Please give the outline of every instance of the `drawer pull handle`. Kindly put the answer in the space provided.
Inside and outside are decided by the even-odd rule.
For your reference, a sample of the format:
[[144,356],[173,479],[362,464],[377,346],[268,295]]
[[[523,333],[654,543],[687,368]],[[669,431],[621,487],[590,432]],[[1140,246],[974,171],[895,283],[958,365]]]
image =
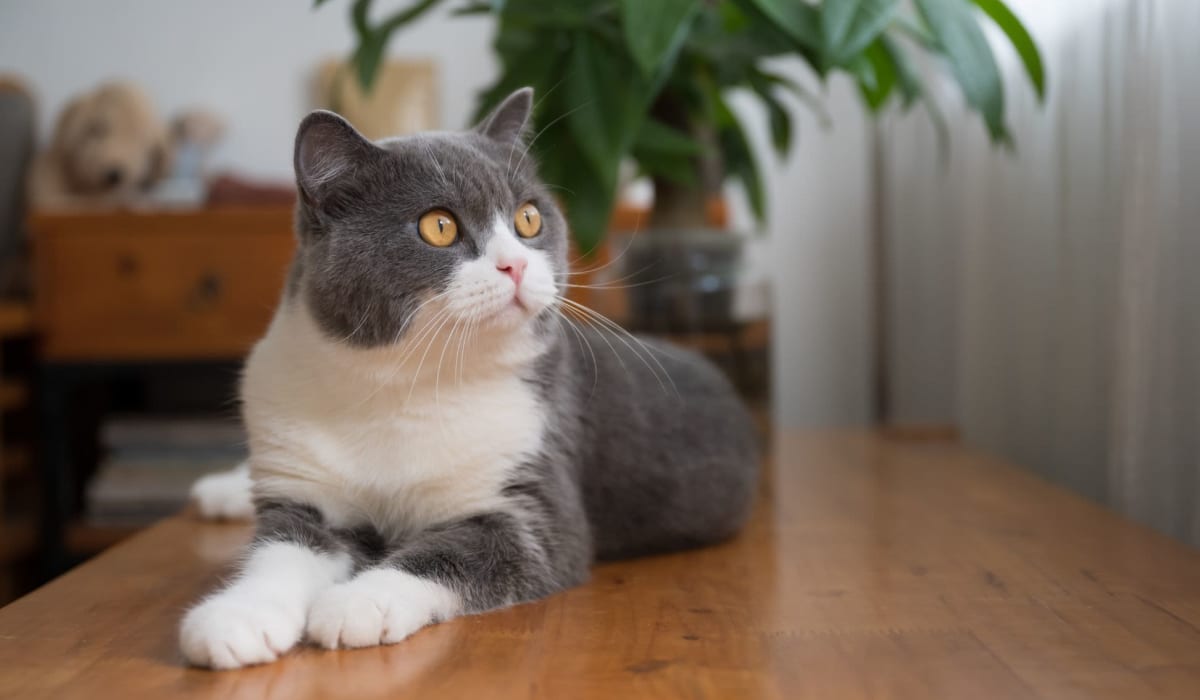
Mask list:
[[138,273],[139,267],[137,259],[131,255],[121,255],[117,261],[117,270],[119,275],[123,277],[132,277]]
[[193,309],[201,309],[209,307],[216,303],[221,298],[223,283],[221,277],[215,273],[206,273],[197,283],[193,291],[191,305]]

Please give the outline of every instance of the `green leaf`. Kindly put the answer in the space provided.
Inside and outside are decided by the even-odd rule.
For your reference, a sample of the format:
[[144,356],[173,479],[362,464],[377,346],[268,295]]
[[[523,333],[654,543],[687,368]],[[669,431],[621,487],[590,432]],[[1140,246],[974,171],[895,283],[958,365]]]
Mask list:
[[400,11],[394,14],[382,23],[383,31],[389,34],[409,24],[423,16],[426,12],[432,9],[443,0],[420,0],[405,10]]
[[351,7],[351,23],[360,41],[372,33],[369,18],[370,5],[372,0],[355,0]]
[[[494,0],[493,5],[508,27],[574,29],[591,29],[597,31],[606,31],[610,24],[619,36],[619,30],[616,26],[616,8],[613,0],[598,3],[592,0]],[[503,27],[497,38],[502,40],[504,32]]]
[[[505,98],[517,89],[527,86],[533,87],[535,91],[535,99],[540,103],[554,92],[565,56],[561,51],[550,50],[534,44],[533,48],[497,50],[502,62],[502,69],[495,83],[482,91],[476,101],[476,110],[471,120],[472,124],[477,123]],[[535,109],[535,119],[539,116]]]
[[726,165],[730,175],[740,180],[745,191],[753,214],[760,223],[764,220],[766,211],[765,196],[756,161],[740,125],[736,124],[721,133],[722,149],[726,157]]
[[899,14],[891,22],[891,28],[900,33],[907,35],[909,39],[925,49],[932,52],[938,49],[937,42],[928,29],[919,19]]
[[[544,54],[550,54],[551,68],[546,79],[554,82],[540,94],[547,101],[539,109],[539,134],[536,150],[542,164],[541,173],[548,184],[559,187],[573,236],[583,252],[593,249],[606,232],[615,198],[619,164],[630,149],[641,128],[652,95],[651,86],[635,64],[619,34],[611,39],[588,28],[576,30],[555,30],[548,36],[543,32],[540,48]],[[556,47],[564,52],[559,56],[552,55]]]
[[1038,47],[1021,21],[1001,0],[973,0],[1003,31],[1017,52],[1033,85],[1040,102],[1045,100],[1045,75],[1043,63]]
[[819,13],[817,9],[801,0],[741,0],[742,5],[748,5],[756,9],[779,29],[801,46],[814,51],[819,50],[822,44]]
[[817,57],[816,48],[798,46],[794,38],[777,27],[775,23],[753,4],[753,0],[724,0],[718,4],[716,10],[702,10],[691,26],[683,53],[685,58],[698,58],[720,71],[734,76],[739,75],[749,66],[768,56],[793,55],[799,51],[806,61]]
[[576,141],[596,172],[615,183],[619,161],[628,151],[646,113],[650,96],[647,82],[637,69],[623,46],[611,44],[588,32],[574,32],[568,70],[563,77],[565,101],[568,109],[566,120]]
[[766,107],[773,146],[777,154],[781,157],[786,156],[790,149],[792,137],[792,121],[790,115],[775,95],[772,88],[772,84],[763,73],[751,73],[749,77],[750,86]]
[[530,159],[537,159],[540,177],[560,200],[572,236],[582,253],[594,250],[606,233],[616,193],[616,177],[610,179],[596,170],[581,150],[581,144],[575,136],[566,116],[569,112],[563,90],[544,93],[538,100],[539,105],[534,114],[537,138],[530,144],[531,152]]
[[574,31],[529,24],[529,11],[536,0],[489,0],[500,7],[499,25],[492,48],[501,61],[501,68],[495,82],[480,93],[471,122],[477,123],[514,90],[529,85],[535,89],[534,134],[548,122],[540,118],[545,116],[547,120],[562,117],[568,110],[562,107],[559,101],[565,80],[565,68],[569,63]]
[[585,167],[567,170],[563,179],[564,187],[570,190],[571,194],[564,192],[567,217],[571,227],[571,232],[579,251],[586,256],[595,253],[607,232],[615,200],[614,189],[606,189],[606,183],[600,180],[595,172]]
[[693,186],[698,182],[697,173],[698,169],[696,157],[703,152],[703,146],[688,134],[648,117],[643,123],[631,150],[631,154],[645,174],[662,177],[684,185]]
[[765,217],[765,197],[756,161],[737,116],[729,107],[722,96],[720,87],[705,74],[700,72],[695,79],[702,118],[715,128],[719,150],[727,176],[740,180],[746,193],[752,212],[760,223]]
[[793,93],[805,106],[809,108],[818,119],[823,127],[827,128],[832,125],[832,118],[829,114],[822,98],[787,77],[755,69],[751,72],[750,81],[761,79],[772,85],[782,87]]
[[695,156],[703,152],[702,144],[687,134],[652,118],[648,118],[643,121],[633,145],[642,152],[654,152],[685,156]]
[[821,6],[821,26],[824,42],[824,54],[828,65],[839,65],[851,62],[879,36],[895,13],[898,0],[825,0]]
[[981,114],[994,142],[1008,142],[1008,135],[1004,122],[1004,94],[1002,80],[992,52],[967,0],[914,0],[941,49],[949,60],[951,71],[966,96],[967,102]]
[[741,181],[753,214],[759,222],[765,220],[765,196],[757,163],[751,148],[736,114],[730,109],[718,92],[711,92],[709,98],[718,131],[718,140],[727,173]]
[[871,110],[876,113],[886,102],[896,84],[897,72],[890,55],[881,42],[875,41],[855,63],[854,69],[862,96]]
[[615,200],[616,182],[592,167],[579,148],[580,144],[574,139],[564,120],[547,123],[541,142],[545,147],[553,143],[553,157],[544,158],[540,174],[555,190],[561,199],[572,236],[580,253],[587,255],[595,251],[606,234]]
[[314,0],[313,5],[313,9],[318,8],[326,2],[329,0]]
[[934,128],[937,139],[939,159],[944,166],[948,163],[949,155],[949,126],[945,115],[940,106],[932,94],[927,90],[922,92],[922,100]]
[[763,98],[768,108],[769,122],[772,138],[772,142],[778,155],[782,157],[786,156],[790,149],[792,137],[792,125],[790,116],[777,100]]
[[492,0],[480,0],[473,2],[469,2],[454,9],[451,14],[454,16],[466,16],[482,14],[488,14],[499,10],[497,4]]
[[897,81],[897,85],[903,98],[904,107],[908,109],[921,94],[922,88],[919,76],[906,53],[894,38],[885,34],[880,36],[880,42],[887,53],[895,70]]
[[696,186],[698,182],[696,161],[692,158],[652,151],[642,151],[635,145],[632,154],[637,162],[642,174],[666,179],[681,185],[690,186]]
[[380,66],[387,43],[388,37],[385,33],[378,31],[373,31],[360,38],[360,43],[352,58],[357,71],[358,81],[364,92],[369,92],[372,87]]
[[351,9],[351,21],[359,40],[359,44],[352,57],[352,62],[355,64],[360,85],[365,92],[370,92],[392,35],[397,30],[418,19],[443,0],[420,0],[404,10],[397,12],[376,27],[371,26],[369,18],[370,0],[356,0]]
[[671,62],[688,34],[691,22],[699,8],[699,0],[621,0],[620,5],[625,41],[643,75],[648,77],[656,74],[663,65]]
[[715,12],[706,13],[713,21],[714,26],[718,26],[723,34],[734,34],[749,28],[749,19],[743,11],[733,2],[717,2]]

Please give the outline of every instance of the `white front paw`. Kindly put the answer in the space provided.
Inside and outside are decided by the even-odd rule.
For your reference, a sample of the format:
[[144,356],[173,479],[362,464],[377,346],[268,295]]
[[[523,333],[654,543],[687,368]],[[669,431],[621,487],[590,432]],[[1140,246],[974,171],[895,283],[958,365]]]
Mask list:
[[304,612],[301,606],[289,606],[269,596],[231,590],[215,595],[187,613],[183,621],[180,634],[180,645],[186,660],[193,665],[221,669],[231,669],[273,661],[297,644],[304,629]]
[[452,617],[461,611],[460,599],[453,591],[435,582],[393,569],[375,569],[364,572],[348,582],[334,585],[321,593],[309,610],[307,632],[309,640],[328,649],[362,647],[398,643],[425,625]]
[[197,480],[191,488],[191,499],[195,502],[202,517],[206,519],[229,520],[242,520],[251,519],[255,513],[252,498],[252,481],[248,466],[244,463],[231,470],[207,475]]

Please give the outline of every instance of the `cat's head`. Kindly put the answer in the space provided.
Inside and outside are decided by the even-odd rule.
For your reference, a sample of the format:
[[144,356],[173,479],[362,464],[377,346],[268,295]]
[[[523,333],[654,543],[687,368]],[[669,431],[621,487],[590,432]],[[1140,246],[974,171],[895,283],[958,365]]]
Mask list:
[[325,335],[356,347],[380,347],[402,343],[415,327],[414,319],[470,328],[484,337],[532,326],[551,311],[566,271],[567,232],[564,217],[538,177],[523,140],[532,105],[532,90],[525,88],[512,94],[474,130],[456,133],[428,133],[371,143],[339,116],[322,110],[308,115],[300,125],[295,143],[295,170],[300,197],[297,219],[300,247],[288,293],[301,297]]

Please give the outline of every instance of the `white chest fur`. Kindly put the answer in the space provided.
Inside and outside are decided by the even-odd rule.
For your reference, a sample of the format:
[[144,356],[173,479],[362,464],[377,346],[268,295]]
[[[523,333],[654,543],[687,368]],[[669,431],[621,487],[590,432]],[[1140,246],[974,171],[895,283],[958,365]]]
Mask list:
[[396,357],[383,352],[350,349],[323,338],[304,310],[284,307],[247,362],[243,393],[256,495],[294,500],[314,505],[336,526],[372,525],[390,536],[504,506],[501,490],[516,468],[540,448],[544,424],[543,410],[532,388],[518,377],[514,366],[479,357],[459,358],[435,342],[418,375],[404,368],[397,369]]

